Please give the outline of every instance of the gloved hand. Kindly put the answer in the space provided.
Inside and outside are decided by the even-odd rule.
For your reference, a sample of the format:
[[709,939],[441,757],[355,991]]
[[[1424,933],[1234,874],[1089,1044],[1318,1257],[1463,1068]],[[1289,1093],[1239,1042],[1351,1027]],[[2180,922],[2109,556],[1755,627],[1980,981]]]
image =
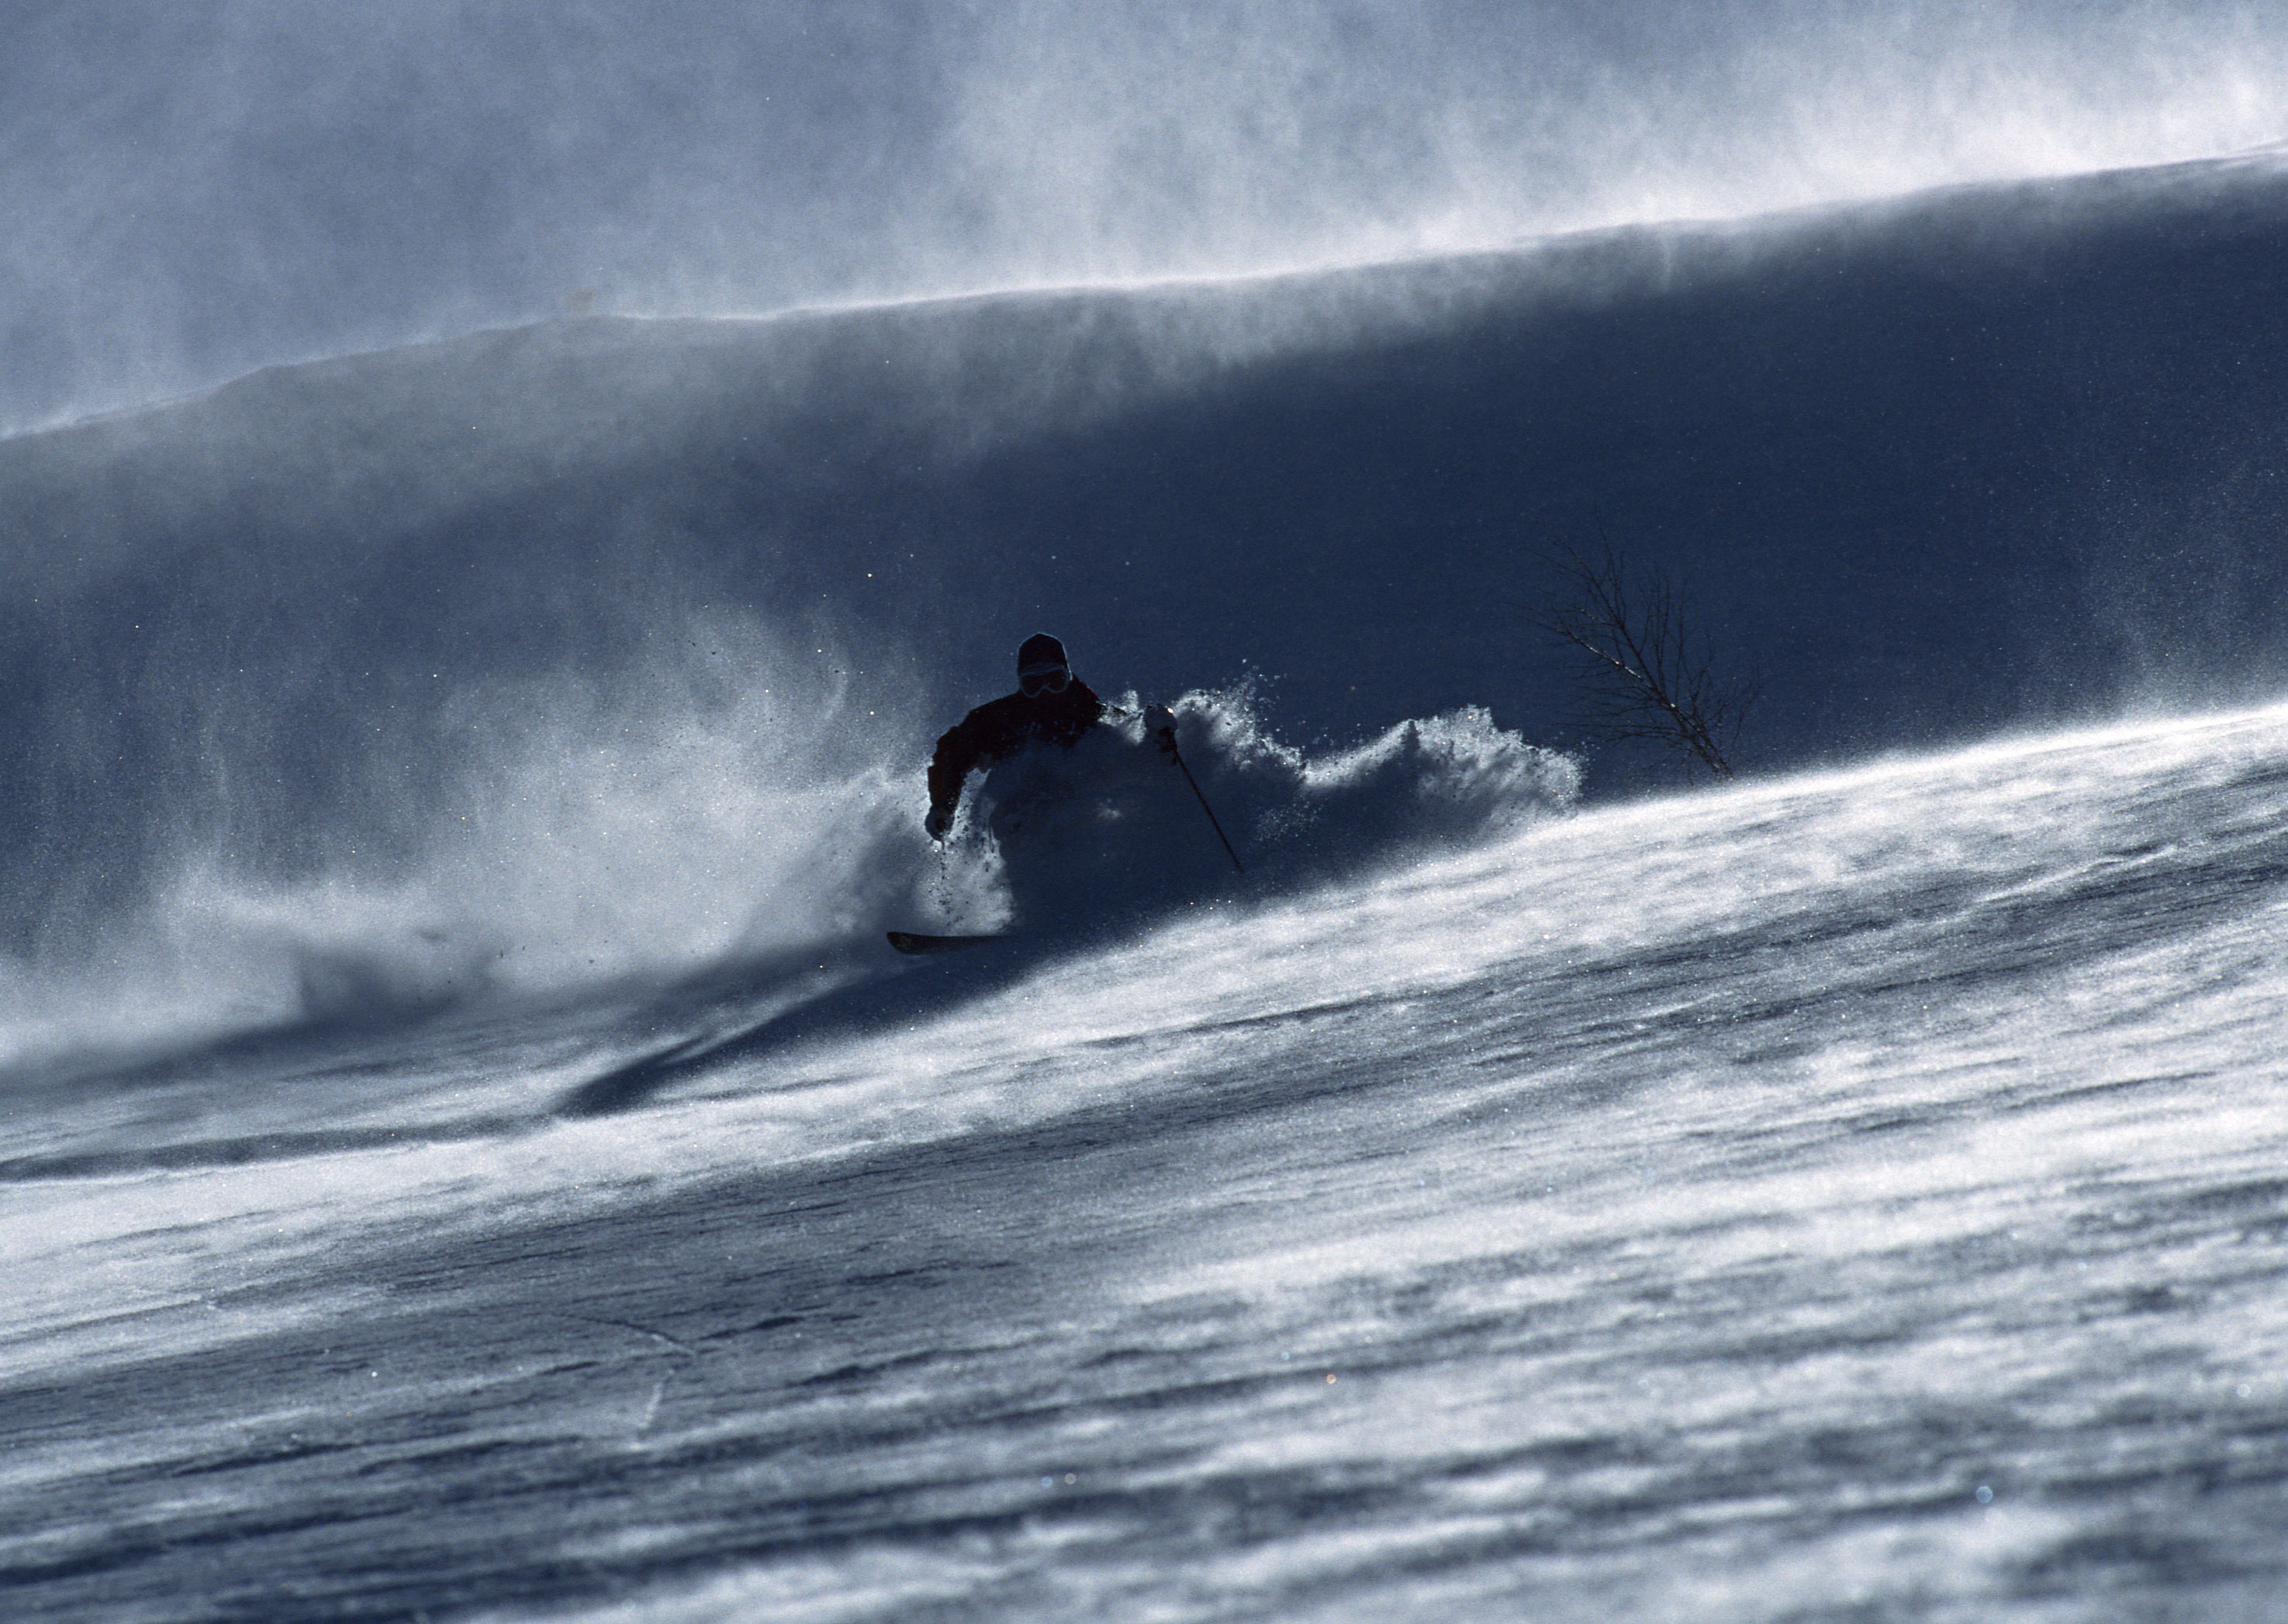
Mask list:
[[1165,705],[1155,704],[1147,708],[1144,714],[1145,730],[1162,753],[1172,758],[1178,755],[1174,730],[1175,717],[1172,709]]
[[925,821],[926,831],[932,841],[943,842],[952,820],[953,809],[949,807],[933,806]]

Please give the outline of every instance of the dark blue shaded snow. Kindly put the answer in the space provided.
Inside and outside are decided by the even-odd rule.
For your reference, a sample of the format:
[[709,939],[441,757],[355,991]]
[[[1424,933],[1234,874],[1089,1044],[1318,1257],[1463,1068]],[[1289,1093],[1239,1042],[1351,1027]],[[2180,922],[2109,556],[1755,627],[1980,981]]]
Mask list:
[[[1561,657],[1529,624],[1552,548],[1612,543],[1684,579],[1709,645],[1766,677],[1743,764],[1769,772],[2144,706],[2251,701],[2280,682],[2282,306],[2275,294],[2288,221],[2279,163],[2260,159],[1950,194],[1758,222],[1619,231],[1473,257],[1254,282],[970,299],[738,322],[568,321],[261,374],[183,404],[0,444],[7,566],[0,934],[41,964],[177,930],[258,942],[319,896],[375,915],[300,945],[326,968],[376,933],[441,994],[505,965],[511,982],[683,962],[752,937],[745,907],[787,875],[818,873],[820,842],[909,799],[927,743],[967,706],[1004,690],[1015,642],[1051,627],[1100,690],[1160,701],[1251,681],[1264,723],[1288,744],[1322,752],[1473,705],[1533,746],[1583,753],[1590,797],[1682,781],[1674,763],[1588,744]],[[774,904],[776,936],[812,934],[831,909],[816,895]]]

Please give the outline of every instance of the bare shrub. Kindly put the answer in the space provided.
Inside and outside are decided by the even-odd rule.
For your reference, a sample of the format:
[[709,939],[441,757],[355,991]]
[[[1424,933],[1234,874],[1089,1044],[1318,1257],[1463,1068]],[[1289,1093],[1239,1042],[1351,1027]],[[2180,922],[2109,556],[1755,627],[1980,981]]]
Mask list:
[[1683,752],[1724,781],[1736,777],[1730,759],[1743,720],[1760,693],[1760,677],[1752,672],[1727,677],[1704,638],[1689,622],[1684,589],[1673,577],[1654,567],[1633,566],[1607,542],[1592,554],[1562,548],[1547,557],[1555,581],[1532,618],[1535,625],[1577,652],[1587,725],[1610,740],[1648,741]]

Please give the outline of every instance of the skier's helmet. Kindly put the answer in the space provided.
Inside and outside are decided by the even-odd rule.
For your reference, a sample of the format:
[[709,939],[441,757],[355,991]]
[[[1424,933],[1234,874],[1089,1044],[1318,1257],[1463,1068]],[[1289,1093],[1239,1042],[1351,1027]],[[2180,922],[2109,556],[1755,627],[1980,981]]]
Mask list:
[[1062,693],[1071,680],[1069,666],[1061,641],[1045,634],[1037,634],[1028,638],[1018,651],[1018,679],[1021,692],[1028,697],[1036,697],[1044,693]]

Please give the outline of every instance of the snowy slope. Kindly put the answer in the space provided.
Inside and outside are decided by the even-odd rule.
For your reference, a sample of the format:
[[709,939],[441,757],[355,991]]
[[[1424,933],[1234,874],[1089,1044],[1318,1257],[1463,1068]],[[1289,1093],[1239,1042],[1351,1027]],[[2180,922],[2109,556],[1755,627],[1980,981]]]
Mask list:
[[[2288,1618],[2286,1112],[2279,939],[2288,897],[2288,715],[2271,711],[2044,738],[1543,820],[1505,841],[1312,894],[1210,908],[1114,947],[1022,962],[947,1002],[886,1002],[693,1070],[616,1115],[556,1114],[600,1071],[657,1042],[663,1002],[635,994],[245,1050],[58,1091],[18,1121],[5,1171],[0,1571],[16,1618],[962,1618],[970,1616]],[[124,1120],[165,1165],[103,1162]],[[295,1105],[365,1140],[297,1138]]]

